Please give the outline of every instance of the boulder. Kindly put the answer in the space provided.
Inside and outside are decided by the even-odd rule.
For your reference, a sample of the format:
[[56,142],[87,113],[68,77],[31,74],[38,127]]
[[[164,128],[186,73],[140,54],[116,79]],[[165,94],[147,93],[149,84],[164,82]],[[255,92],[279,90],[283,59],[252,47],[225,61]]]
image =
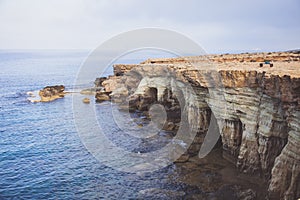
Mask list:
[[49,102],[55,100],[59,98],[63,98],[65,94],[64,89],[65,91],[65,86],[61,85],[58,85],[54,86],[47,86],[41,90],[39,91],[39,95],[41,98],[40,102]]
[[90,99],[89,98],[85,98],[81,101],[83,101],[83,103],[89,104],[90,103]]
[[110,101],[108,100],[110,100],[110,96],[108,95],[111,93],[105,92],[97,92],[95,96],[96,100],[96,102]]

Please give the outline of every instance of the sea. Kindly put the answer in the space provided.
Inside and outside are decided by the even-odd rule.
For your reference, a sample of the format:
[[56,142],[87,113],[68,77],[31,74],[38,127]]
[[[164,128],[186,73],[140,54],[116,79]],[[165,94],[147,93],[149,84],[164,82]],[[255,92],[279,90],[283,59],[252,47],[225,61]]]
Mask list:
[[[78,71],[90,52],[85,50],[0,50],[0,199],[113,199],[227,199],[221,192],[225,190],[228,198],[235,198],[234,194],[228,194],[232,185],[243,185],[255,189],[259,187],[255,181],[250,181],[249,177],[244,177],[236,172],[234,166],[222,159],[219,152],[212,158],[212,162],[198,163],[183,164],[185,163],[172,164],[154,172],[141,174],[119,171],[104,164],[93,156],[85,146],[77,132],[74,120],[72,105],[72,94],[60,99],[46,103],[33,103],[28,100],[28,92],[37,91],[48,85],[64,85],[68,91],[79,89],[74,84]],[[139,63],[142,58],[126,59],[122,63]],[[110,109],[107,103],[94,105],[100,110]],[[138,140],[134,142],[139,144],[140,148],[144,141]],[[112,69],[108,68],[107,75],[112,74]],[[123,143],[131,144],[131,141],[125,139]],[[118,134],[112,126],[112,134]],[[94,80],[90,82],[91,86]],[[148,144],[145,148],[149,148]]]

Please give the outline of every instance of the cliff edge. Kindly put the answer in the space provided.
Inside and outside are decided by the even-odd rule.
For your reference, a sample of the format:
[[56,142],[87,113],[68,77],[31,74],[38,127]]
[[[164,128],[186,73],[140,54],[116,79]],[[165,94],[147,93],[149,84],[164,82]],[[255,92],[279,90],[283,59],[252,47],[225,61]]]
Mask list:
[[[255,53],[214,55],[163,59],[150,59],[136,65],[126,65],[120,64],[114,66],[114,75],[100,83],[112,100],[124,106],[129,104],[129,109],[147,110],[152,103],[159,102],[166,106],[174,118],[180,111],[186,113],[189,122],[198,129],[197,139],[187,153],[195,153],[199,150],[210,123],[210,115],[214,115],[217,122],[221,137],[224,157],[234,163],[242,172],[264,177],[268,182],[268,198],[273,199],[295,199],[300,198],[300,57],[300,52]],[[181,96],[186,102],[180,110],[180,103],[177,99]],[[176,84],[174,80],[182,82],[183,84]],[[188,84],[192,89],[188,89],[184,85]],[[176,125],[176,119],[170,120]],[[103,92],[95,96],[102,96]]]

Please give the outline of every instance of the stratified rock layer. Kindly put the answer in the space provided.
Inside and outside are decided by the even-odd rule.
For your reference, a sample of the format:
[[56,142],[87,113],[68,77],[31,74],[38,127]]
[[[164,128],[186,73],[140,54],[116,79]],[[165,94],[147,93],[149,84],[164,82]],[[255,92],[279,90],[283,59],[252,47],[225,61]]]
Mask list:
[[[176,106],[180,106],[182,112],[187,115],[188,121],[198,132],[194,142],[188,150],[188,154],[193,154],[199,150],[210,123],[211,112],[216,119],[221,136],[223,147],[224,157],[232,161],[242,172],[261,175],[269,182],[269,198],[293,199],[300,198],[300,77],[299,52],[280,52],[278,53],[244,54],[228,55],[212,55],[206,56],[166,59],[151,59],[137,65],[114,65],[115,75],[101,83],[114,101],[126,105],[133,106],[141,110],[148,109],[150,104],[154,102],[162,102],[170,110],[176,110]],[[181,104],[180,99],[185,100]],[[270,61],[274,66],[269,65]]]

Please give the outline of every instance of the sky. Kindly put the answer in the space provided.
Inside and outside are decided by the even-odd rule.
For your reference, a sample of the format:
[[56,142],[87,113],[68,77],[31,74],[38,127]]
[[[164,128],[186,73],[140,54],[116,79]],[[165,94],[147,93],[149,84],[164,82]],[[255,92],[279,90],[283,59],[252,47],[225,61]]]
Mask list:
[[130,30],[148,27],[162,28],[175,31],[187,36],[196,42],[209,53],[245,52],[250,51],[274,51],[300,49],[300,0],[294,0],[205,0],[122,0],[25,0],[0,0],[0,49],[94,49],[102,43],[116,35]]

